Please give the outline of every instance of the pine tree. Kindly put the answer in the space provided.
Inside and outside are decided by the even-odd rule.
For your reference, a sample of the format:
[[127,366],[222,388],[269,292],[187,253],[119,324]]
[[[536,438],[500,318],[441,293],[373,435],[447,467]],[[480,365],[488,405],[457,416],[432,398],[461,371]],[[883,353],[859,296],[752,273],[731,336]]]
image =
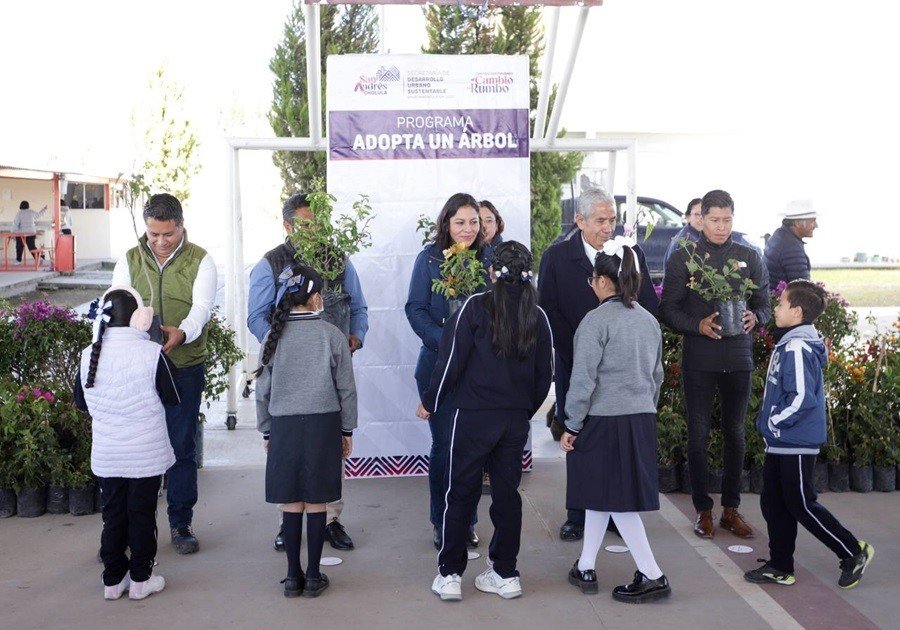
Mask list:
[[[490,7],[483,11],[479,7],[442,5],[425,7],[427,43],[422,52],[437,54],[524,54],[529,56],[531,127],[534,127],[541,74],[538,63],[544,51],[544,43],[540,9],[536,6],[518,6]],[[584,156],[581,152],[564,153],[532,153],[531,158],[531,242],[536,264],[544,251],[560,234],[562,185],[572,180],[583,162]],[[552,87],[548,117],[555,101],[556,86]]]
[[[309,137],[308,91],[306,68],[306,28],[303,1],[296,0],[285,23],[282,41],[277,45],[269,66],[274,75],[272,106],[268,117],[273,130],[278,137]],[[377,52],[378,46],[377,13],[372,5],[348,5],[341,7],[323,3],[319,6],[320,16],[321,85],[322,125],[325,129],[326,56],[333,54]],[[299,191],[309,190],[314,179],[326,177],[326,155],[322,152],[277,151],[273,155],[273,161],[280,171],[283,183],[283,195],[287,197]]]

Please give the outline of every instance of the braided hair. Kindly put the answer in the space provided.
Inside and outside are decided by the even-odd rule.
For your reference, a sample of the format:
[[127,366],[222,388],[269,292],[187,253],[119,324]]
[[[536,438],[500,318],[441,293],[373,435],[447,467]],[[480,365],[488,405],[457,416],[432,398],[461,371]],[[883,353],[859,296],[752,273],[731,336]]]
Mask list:
[[500,357],[524,360],[534,353],[537,336],[537,316],[535,307],[537,303],[537,293],[532,282],[533,255],[523,244],[516,241],[505,241],[493,249],[492,270],[496,281],[493,285],[493,289],[483,296],[484,305],[492,319],[492,343],[494,352]]
[[624,258],[614,255],[609,255],[601,251],[596,255],[594,263],[594,271],[597,276],[606,276],[612,281],[616,289],[617,294],[621,296],[623,304],[628,308],[633,308],[640,288],[642,279],[637,265],[636,256],[633,248],[624,248],[631,251],[623,253]]
[[272,314],[270,330],[266,337],[261,356],[260,365],[255,374],[258,378],[262,373],[273,357],[288,316],[295,306],[307,306],[312,296],[322,291],[324,282],[320,274],[310,267],[302,264],[294,264],[290,269],[290,278],[283,280],[289,285],[276,305]]
[[[114,290],[105,295],[105,301],[111,303],[112,309],[108,312],[111,321],[107,322],[101,319],[100,326],[100,333],[97,340],[92,344],[88,371],[84,388],[93,388],[101,350],[103,338],[106,328],[117,327],[128,327],[133,314],[138,307],[137,301],[130,292],[123,290]],[[102,318],[104,313],[98,311],[97,316]]]

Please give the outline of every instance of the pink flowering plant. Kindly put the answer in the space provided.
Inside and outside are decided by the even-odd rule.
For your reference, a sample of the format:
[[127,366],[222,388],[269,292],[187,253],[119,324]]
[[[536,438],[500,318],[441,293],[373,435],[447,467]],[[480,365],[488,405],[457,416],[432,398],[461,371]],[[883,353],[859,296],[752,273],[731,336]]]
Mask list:
[[23,302],[15,309],[3,312],[6,332],[0,331],[0,336],[9,335],[12,351],[6,360],[10,362],[9,372],[19,384],[36,383],[45,383],[71,392],[78,369],[80,353],[91,342],[91,330],[90,323],[70,309],[61,308],[46,301]]

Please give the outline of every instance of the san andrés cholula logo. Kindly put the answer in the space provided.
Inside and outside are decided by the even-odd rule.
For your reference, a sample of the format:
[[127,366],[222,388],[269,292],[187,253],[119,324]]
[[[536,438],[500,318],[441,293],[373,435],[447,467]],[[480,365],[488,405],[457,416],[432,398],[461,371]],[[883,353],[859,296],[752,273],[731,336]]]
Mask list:
[[512,73],[477,73],[470,81],[470,89],[472,93],[494,94],[507,93],[509,92],[514,81]]
[[400,82],[400,71],[395,65],[388,68],[381,66],[374,76],[360,75],[359,79],[354,88],[354,92],[361,92],[368,95],[382,95],[387,94],[389,82]]

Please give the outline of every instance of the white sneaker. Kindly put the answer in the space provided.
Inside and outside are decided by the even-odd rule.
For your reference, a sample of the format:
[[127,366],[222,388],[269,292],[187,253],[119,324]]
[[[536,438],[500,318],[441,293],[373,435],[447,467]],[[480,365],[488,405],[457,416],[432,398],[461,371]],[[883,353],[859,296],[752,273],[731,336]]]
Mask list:
[[461,578],[458,574],[453,574],[445,577],[439,574],[435,578],[432,587],[432,592],[439,596],[441,600],[448,601],[459,601],[462,599],[461,586]]
[[505,599],[512,599],[522,596],[522,590],[519,577],[503,578],[496,573],[492,567],[490,567],[475,578],[475,585],[478,590],[488,593],[494,593]]
[[154,593],[161,592],[165,586],[165,579],[160,575],[152,575],[148,580],[141,582],[132,582],[129,591],[129,598],[133,600],[138,600],[143,599]]
[[130,586],[130,579],[127,573],[119,584],[111,586],[104,586],[104,599],[109,600],[118,600]]

